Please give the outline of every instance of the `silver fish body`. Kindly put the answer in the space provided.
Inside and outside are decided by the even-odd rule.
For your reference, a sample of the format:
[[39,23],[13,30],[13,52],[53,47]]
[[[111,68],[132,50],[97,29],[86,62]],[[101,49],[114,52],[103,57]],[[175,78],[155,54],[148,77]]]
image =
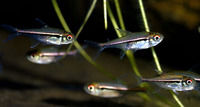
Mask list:
[[[161,42],[164,38],[164,36],[162,34],[154,32],[138,32],[136,33],[131,33],[123,37],[115,39],[105,43],[101,43],[99,44],[100,46],[105,48],[112,47],[116,45],[116,48],[119,48],[127,50],[132,49],[134,50],[145,49],[155,46]],[[123,46],[120,46],[121,45]]]
[[119,97],[123,95],[125,94],[122,92],[127,91],[145,91],[145,89],[143,88],[128,88],[126,85],[114,83],[110,83],[102,82],[104,83],[91,82],[93,83],[89,83],[84,86],[84,90],[89,94],[95,96],[107,98]]
[[29,36],[38,41],[39,42],[30,48],[32,48],[36,46],[37,44],[41,43],[45,44],[60,45],[68,44],[72,43],[75,39],[73,34],[69,32],[67,32],[63,30],[59,29],[46,26],[44,28],[36,29],[18,29],[8,25],[2,25],[2,27],[12,32],[5,41],[7,41],[12,39],[19,35],[24,35]]
[[[170,89],[174,91],[174,92],[179,91],[187,91],[196,89],[197,84],[197,80],[195,80],[195,77],[191,76],[191,73],[189,72],[172,72],[170,73],[166,73],[156,77],[150,78],[141,78],[141,81],[144,82],[152,82],[160,87],[167,89]],[[196,77],[197,78],[198,74]]]
[[95,46],[95,45],[99,47],[100,48],[98,53],[97,56],[99,56],[100,52],[104,50],[106,48],[118,48],[123,50],[125,52],[121,55],[121,59],[124,56],[127,50],[134,50],[134,51],[143,49],[147,49],[151,47],[155,46],[161,42],[164,38],[165,37],[161,34],[156,32],[142,32],[132,33],[128,31],[120,30],[122,29],[116,29],[123,34],[123,37],[118,38],[107,42],[105,43],[98,43],[86,40],[84,41],[87,43]]
[[57,62],[62,59],[64,55],[74,55],[78,52],[75,50],[71,51],[67,53],[66,52],[65,50],[59,50],[59,49],[55,47],[52,47],[48,48],[43,48],[38,50],[34,50],[27,52],[27,56],[26,54],[28,60],[31,62],[38,64],[48,64]]

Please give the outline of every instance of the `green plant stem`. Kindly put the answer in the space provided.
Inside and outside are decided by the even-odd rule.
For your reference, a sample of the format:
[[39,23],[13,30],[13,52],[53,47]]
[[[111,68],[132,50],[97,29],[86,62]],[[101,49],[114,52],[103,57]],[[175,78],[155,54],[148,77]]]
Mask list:
[[120,9],[119,1],[117,0],[115,0],[115,4],[117,13],[118,16],[121,29],[125,30],[126,29],[125,26],[121,12],[121,7]]
[[68,27],[66,22],[63,16],[57,3],[56,0],[52,0],[52,3],[56,13],[63,27],[66,31],[71,32],[70,28]]
[[[145,29],[146,32],[150,32],[150,31],[147,20],[146,15],[143,4],[142,0],[138,0],[139,2],[139,4],[141,12],[142,18],[144,23]],[[158,74],[162,74],[162,70],[160,64],[156,53],[154,47],[151,48],[151,49],[154,60],[158,70]]]
[[[137,69],[137,64],[136,64],[134,55],[133,55],[132,51],[128,50],[126,54],[131,64],[133,70],[135,74],[141,77],[142,77],[140,73],[139,72],[138,67]],[[120,28],[119,27],[117,24],[116,20],[110,7],[109,3],[106,4],[108,4],[107,8],[108,6],[108,13],[110,14],[108,14],[110,18],[113,25],[114,29],[116,28]],[[125,29],[125,27],[122,16],[119,4],[118,1],[119,0],[114,0],[118,3],[114,3],[116,4],[116,8],[118,8],[120,9],[116,9],[117,11],[118,16],[120,16],[119,19],[121,22],[120,26],[123,27],[124,31]],[[122,37],[122,35],[116,30],[115,30],[118,36],[118,37]]]
[[107,21],[107,0],[103,0],[104,13],[104,19],[105,29],[106,31],[108,26]]
[[180,107],[184,107],[184,105],[182,103],[171,89],[170,91],[171,93],[176,102],[178,103]]
[[[146,32],[150,32],[150,31],[147,20],[144,8],[142,0],[138,0],[141,12],[144,24]],[[155,63],[156,63],[157,67],[157,69],[161,72],[158,72],[158,74],[162,74],[162,70],[157,56],[155,51],[154,48],[151,48]],[[184,107],[184,106],[175,94],[174,91],[173,93],[171,89],[170,91],[171,93],[176,102],[178,103],[180,107]]]
[[93,11],[96,5],[97,0],[93,0],[92,5],[91,3],[90,9],[89,9],[85,18],[81,26],[76,34],[76,39],[77,39],[80,33],[87,22]]
[[[94,61],[92,61],[92,58],[82,49],[80,44],[76,41],[74,41],[74,44],[75,46],[87,61],[90,63],[95,67],[103,74],[108,77],[112,79],[116,79],[115,78],[112,74],[108,72],[100,66]],[[57,0],[52,0],[52,3],[55,9],[55,11],[61,23],[65,30],[66,30],[70,31],[68,26],[64,19],[62,14],[56,1]],[[89,18],[90,15],[86,15],[87,18],[85,19],[78,32],[80,32],[76,34],[78,34],[79,36],[80,33],[83,28],[83,27],[86,23],[88,18]],[[94,7],[93,5],[97,3],[95,2],[98,0],[93,0],[93,2],[91,7],[94,8]],[[88,14],[92,14],[90,13],[93,11],[89,10]],[[70,46],[72,46],[71,44]]]
[[[89,10],[88,11],[84,20],[77,33],[76,34],[75,38],[77,39],[81,32],[87,22],[93,11],[95,7],[97,0],[93,0],[92,4],[91,5]],[[74,44],[70,44],[67,50],[66,49],[66,53],[68,53],[71,49],[73,45]],[[63,58],[64,58],[67,54],[63,56]]]
[[[141,77],[141,74],[140,74],[136,64],[134,56],[131,50],[128,50],[126,54],[130,62],[132,68],[135,74]],[[109,16],[113,25],[114,29],[116,28],[120,28],[119,27],[116,21],[112,11],[110,7],[109,3],[107,3],[108,13]],[[143,93],[138,93],[138,95],[139,95],[145,99],[149,101],[150,101],[152,100],[148,97],[149,96]],[[118,36],[118,37],[122,37],[121,33],[116,30],[115,30]],[[146,83],[140,85],[143,87],[148,87],[148,84],[144,84]],[[121,16],[120,17],[122,18],[122,15],[120,9],[119,11],[118,9],[118,14],[120,14]],[[118,8],[119,8],[119,4],[118,6],[115,7]],[[121,20],[122,22],[124,21],[122,20]],[[125,25],[124,28],[125,30]]]

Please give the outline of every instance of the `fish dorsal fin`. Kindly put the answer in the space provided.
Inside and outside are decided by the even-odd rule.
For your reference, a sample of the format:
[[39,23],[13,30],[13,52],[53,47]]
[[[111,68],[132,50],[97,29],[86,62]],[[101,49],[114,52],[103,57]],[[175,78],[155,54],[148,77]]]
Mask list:
[[47,24],[38,18],[36,18],[34,19],[43,25],[43,28],[47,28],[49,26]]
[[118,31],[119,31],[123,38],[123,36],[126,36],[132,33],[132,32],[124,30],[118,28],[114,28]]
[[[165,72],[163,72],[157,69],[155,69],[156,72],[162,72],[162,74],[160,74],[161,75],[165,74]],[[159,74],[158,75],[159,75]]]

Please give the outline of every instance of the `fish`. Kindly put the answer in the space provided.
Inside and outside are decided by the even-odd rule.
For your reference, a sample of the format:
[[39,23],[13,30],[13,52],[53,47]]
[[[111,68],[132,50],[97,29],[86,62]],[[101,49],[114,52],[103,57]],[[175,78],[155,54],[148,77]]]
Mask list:
[[118,31],[122,34],[123,37],[117,38],[113,40],[103,43],[99,43],[88,40],[85,40],[85,43],[95,46],[99,48],[99,50],[95,58],[96,59],[105,48],[118,48],[123,50],[123,53],[122,51],[120,59],[122,59],[125,54],[127,51],[128,50],[133,50],[134,52],[138,50],[145,49],[147,49],[154,46],[158,45],[164,38],[164,37],[161,33],[155,32],[137,32],[133,33],[125,30],[119,29],[115,29]]
[[66,50],[61,50],[57,47],[47,47],[49,48],[44,48],[32,50],[27,52],[26,56],[29,61],[37,64],[48,64],[57,62],[62,59],[64,55],[74,55],[79,51],[75,50],[69,51],[70,52],[66,53]]
[[196,90],[198,85],[197,84],[198,81],[200,81],[200,76],[197,74],[193,72],[185,71],[187,72],[183,71],[179,71],[175,72],[163,73],[162,75],[151,78],[140,78],[141,80],[141,82],[151,82],[162,88],[166,89],[170,89],[174,92],[177,93],[177,91],[183,91]]
[[126,93],[128,91],[139,92],[143,92],[147,89],[143,88],[136,87],[132,88],[129,88],[128,86],[121,84],[117,83],[105,82],[93,82],[89,83],[84,86],[84,90],[89,94],[95,96],[106,98],[111,98],[120,97],[124,95],[124,93]]
[[12,32],[4,42],[6,42],[18,36],[18,35],[22,35],[29,36],[33,39],[30,40],[35,40],[36,42],[30,47],[33,48],[39,44],[39,43],[43,43],[43,45],[64,45],[68,44],[73,43],[74,39],[75,41],[75,36],[70,32],[65,31],[57,28],[49,27],[48,25],[44,25],[42,28],[34,29],[20,29],[13,27],[9,25],[2,24],[1,26],[7,30],[11,32]]

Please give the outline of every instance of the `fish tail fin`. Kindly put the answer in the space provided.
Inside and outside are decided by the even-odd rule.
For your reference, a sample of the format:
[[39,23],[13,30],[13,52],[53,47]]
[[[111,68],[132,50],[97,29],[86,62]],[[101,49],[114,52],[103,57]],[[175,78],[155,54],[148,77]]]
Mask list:
[[6,42],[14,38],[19,35],[18,30],[17,28],[7,25],[2,24],[1,27],[2,27],[11,32],[12,32],[7,38],[7,39],[3,41]]
[[98,50],[96,56],[92,59],[94,60],[98,59],[97,58],[100,54],[105,48],[104,46],[99,44],[99,43],[87,40],[83,41],[87,44],[92,46],[98,48]]
[[11,32],[17,33],[17,28],[13,27],[9,25],[2,24],[1,27],[6,29],[7,30]]

